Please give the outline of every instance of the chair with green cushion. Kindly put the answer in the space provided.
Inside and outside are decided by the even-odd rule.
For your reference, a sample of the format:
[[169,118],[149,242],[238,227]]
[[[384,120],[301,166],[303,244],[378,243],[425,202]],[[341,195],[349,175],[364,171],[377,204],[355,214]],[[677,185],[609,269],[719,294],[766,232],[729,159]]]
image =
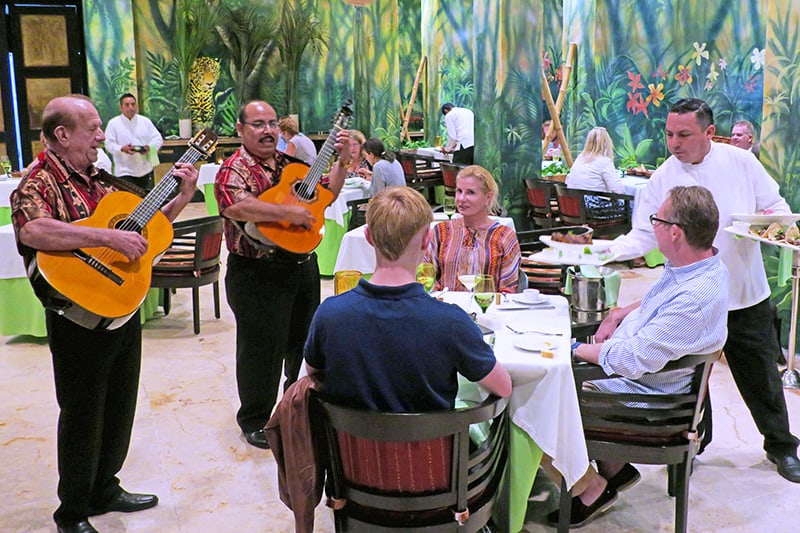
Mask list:
[[[355,531],[376,532],[384,531],[467,532],[479,531],[490,521],[499,493],[507,494],[508,438],[509,432],[508,399],[491,396],[477,406],[452,410],[423,413],[395,413],[375,412],[339,406],[318,398],[312,403],[314,431],[325,443],[327,480],[326,493],[333,508],[337,532]],[[478,445],[470,440],[470,425],[491,422],[487,437]],[[497,508],[507,524],[507,505]]]

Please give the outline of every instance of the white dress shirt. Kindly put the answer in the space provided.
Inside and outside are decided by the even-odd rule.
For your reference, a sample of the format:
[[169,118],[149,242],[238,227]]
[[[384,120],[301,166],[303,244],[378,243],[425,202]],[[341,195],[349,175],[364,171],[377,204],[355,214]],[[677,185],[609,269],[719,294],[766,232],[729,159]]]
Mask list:
[[585,161],[581,154],[575,161],[566,179],[567,187],[572,188],[615,193],[624,194],[624,185],[621,179],[620,173],[614,166],[613,162],[610,158],[602,156],[597,156],[590,161]]
[[[106,129],[106,148],[114,159],[114,176],[127,176],[142,177],[153,170],[154,163],[157,164],[157,152],[163,143],[163,138],[150,120],[142,115],[136,114],[133,119],[129,119],[123,115],[116,116],[110,120]],[[147,146],[151,149],[148,154],[137,153],[129,154],[122,152],[122,147],[129,144],[135,146]]]
[[720,223],[714,244],[730,274],[729,310],[736,310],[750,307],[766,299],[770,293],[763,264],[759,243],[749,239],[736,238],[722,229],[732,224],[732,214],[753,214],[768,209],[776,213],[791,213],[786,201],[780,196],[778,184],[772,179],[758,160],[747,151],[727,144],[711,142],[711,149],[700,164],[682,163],[672,155],[654,172],[647,185],[637,198],[632,230],[614,241],[611,247],[616,259],[623,260],[641,256],[657,246],[649,216],[657,211],[673,187],[699,185],[710,190],[717,204],[720,215]]
[[445,116],[445,123],[447,131],[448,139],[445,150],[449,152],[474,146],[474,117],[473,112],[465,108],[453,107]]

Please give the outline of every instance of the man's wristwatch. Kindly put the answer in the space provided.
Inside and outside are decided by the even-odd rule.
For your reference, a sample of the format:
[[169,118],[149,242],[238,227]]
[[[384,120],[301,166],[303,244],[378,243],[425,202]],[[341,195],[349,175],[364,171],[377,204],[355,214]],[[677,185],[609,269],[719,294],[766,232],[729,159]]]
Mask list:
[[579,341],[575,341],[571,346],[571,354],[573,357],[573,359],[576,355],[576,353],[577,347],[585,343]]

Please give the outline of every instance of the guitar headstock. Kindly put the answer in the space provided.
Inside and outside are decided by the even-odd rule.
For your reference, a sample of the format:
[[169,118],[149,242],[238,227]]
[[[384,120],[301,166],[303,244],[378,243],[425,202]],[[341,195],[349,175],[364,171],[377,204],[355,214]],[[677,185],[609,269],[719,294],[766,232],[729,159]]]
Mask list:
[[188,145],[201,153],[204,159],[208,158],[214,151],[218,141],[218,137],[216,133],[210,129],[207,128],[197,133],[189,142]]
[[344,102],[343,102],[339,110],[334,117],[334,126],[342,129],[346,129],[350,124],[352,120],[353,116],[353,112],[352,108],[353,104],[353,99],[348,99]]

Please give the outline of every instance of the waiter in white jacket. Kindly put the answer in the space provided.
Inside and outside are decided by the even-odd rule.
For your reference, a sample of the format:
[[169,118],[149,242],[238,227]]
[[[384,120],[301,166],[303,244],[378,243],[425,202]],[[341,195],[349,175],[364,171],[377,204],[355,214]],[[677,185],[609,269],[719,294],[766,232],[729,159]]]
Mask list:
[[[649,215],[656,212],[672,187],[699,185],[711,190],[719,209],[720,225],[714,243],[730,274],[728,325],[729,336],[723,349],[734,380],[764,440],[764,447],[768,459],[777,465],[778,473],[792,482],[800,483],[800,462],[797,457],[798,439],[790,433],[784,393],[776,362],[779,349],[769,304],[770,292],[762,260],[759,243],[749,239],[735,239],[733,235],[721,230],[731,224],[733,214],[749,214],[765,212],[791,213],[789,206],[780,195],[778,186],[755,157],[746,151],[726,144],[714,143],[711,139],[715,132],[712,110],[703,100],[687,98],[674,103],[668,114],[666,122],[666,140],[671,156],[655,171],[637,200],[632,231],[614,241],[612,250],[618,260],[635,258],[655,248],[656,243]],[[611,324],[617,319],[612,311],[606,320]],[[602,336],[606,328],[597,331]]]
[[121,96],[119,101],[122,114],[111,119],[106,127],[106,148],[112,155],[114,162],[114,175],[127,180],[146,190],[151,190],[154,186],[153,167],[158,164],[157,152],[164,142],[162,136],[149,119],[139,114],[136,99],[133,94],[127,93]]

